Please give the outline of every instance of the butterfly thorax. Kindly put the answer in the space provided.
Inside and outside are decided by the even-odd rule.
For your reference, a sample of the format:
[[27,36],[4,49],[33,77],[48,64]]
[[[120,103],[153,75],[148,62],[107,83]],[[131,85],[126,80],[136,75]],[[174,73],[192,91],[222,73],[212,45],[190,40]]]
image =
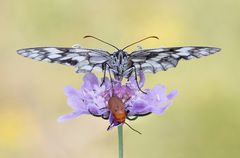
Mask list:
[[123,77],[126,77],[127,73],[126,75],[127,69],[128,71],[130,67],[131,69],[131,61],[129,59],[129,54],[128,56],[127,52],[121,50],[117,50],[119,51],[113,53],[111,57],[111,61],[109,63],[110,70],[113,72],[114,76],[115,79],[122,80]]

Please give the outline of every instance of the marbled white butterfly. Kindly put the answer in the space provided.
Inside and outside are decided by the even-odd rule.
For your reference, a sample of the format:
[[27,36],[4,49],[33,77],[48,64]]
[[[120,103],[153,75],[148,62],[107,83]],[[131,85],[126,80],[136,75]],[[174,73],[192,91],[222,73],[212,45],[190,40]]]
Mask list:
[[113,45],[93,36],[85,36],[84,38],[90,37],[96,39],[117,49],[118,50],[111,54],[108,52],[103,50],[97,49],[82,48],[78,45],[69,48],[61,47],[40,47],[20,49],[16,52],[25,57],[41,61],[44,61],[52,63],[57,63],[76,67],[76,73],[85,73],[90,72],[94,69],[104,71],[104,78],[105,80],[106,71],[109,71],[109,75],[112,73],[115,79],[121,80],[124,78],[128,78],[133,73],[135,73],[135,77],[137,84],[137,76],[139,71],[155,73],[159,71],[165,71],[172,67],[176,67],[179,60],[183,59],[188,60],[195,58],[199,58],[203,56],[207,56],[215,53],[221,50],[220,48],[210,47],[189,46],[181,47],[157,48],[153,49],[141,49],[134,51],[130,54],[124,51],[128,47],[147,39],[152,38],[159,38],[155,36],[151,36],[143,39],[139,41],[133,43],[127,46],[122,49],[119,49]]

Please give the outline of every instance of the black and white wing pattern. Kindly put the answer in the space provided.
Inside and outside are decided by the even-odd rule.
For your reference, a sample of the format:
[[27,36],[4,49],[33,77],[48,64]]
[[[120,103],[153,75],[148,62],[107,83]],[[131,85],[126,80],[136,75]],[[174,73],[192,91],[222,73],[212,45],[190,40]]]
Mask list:
[[201,57],[210,55],[220,51],[220,48],[210,47],[201,47],[187,46],[185,47],[174,47],[166,48],[148,49],[144,49],[135,51],[130,54],[130,59],[133,63],[134,67],[137,69],[137,73],[140,70],[147,72],[150,72],[155,73],[158,71],[165,71],[170,68],[172,67],[176,67],[178,63],[179,60],[183,59],[188,60]]
[[94,69],[101,70],[103,70],[103,63],[107,62],[110,58],[110,54],[106,51],[96,49],[92,49],[80,48],[81,47],[76,48],[50,47],[37,47],[33,48],[29,48],[17,50],[17,53],[25,57],[41,61],[44,61],[52,63],[57,63],[66,65],[73,66],[76,68],[76,72],[79,73],[83,73],[90,72]]

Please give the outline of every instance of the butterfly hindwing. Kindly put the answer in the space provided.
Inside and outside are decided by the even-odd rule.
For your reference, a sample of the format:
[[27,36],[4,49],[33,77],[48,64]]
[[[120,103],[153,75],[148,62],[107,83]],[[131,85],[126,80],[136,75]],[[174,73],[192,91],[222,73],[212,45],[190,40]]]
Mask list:
[[101,50],[95,49],[75,48],[52,47],[37,47],[35,48],[31,48],[21,49],[17,51],[17,53],[25,57],[41,61],[44,61],[52,63],[57,63],[66,65],[73,66],[76,68],[76,72],[79,73],[91,72],[94,68],[101,70],[102,70],[102,64],[110,59],[110,55],[108,52]]
[[130,59],[133,63],[134,67],[139,71],[139,70],[152,72],[155,73],[158,71],[165,71],[170,68],[172,67],[176,67],[178,63],[179,60],[183,59],[188,60],[196,58],[199,58],[203,56],[207,56],[215,53],[221,50],[219,48],[209,47],[200,47],[188,46],[186,47],[174,47],[166,48],[146,49],[140,50],[132,52],[130,56],[131,56]]

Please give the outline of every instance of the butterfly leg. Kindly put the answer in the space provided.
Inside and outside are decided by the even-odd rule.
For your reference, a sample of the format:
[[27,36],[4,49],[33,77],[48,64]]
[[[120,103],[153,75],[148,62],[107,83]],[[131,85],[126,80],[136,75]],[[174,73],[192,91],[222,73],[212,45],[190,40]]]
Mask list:
[[113,87],[113,81],[110,70],[109,68],[111,67],[107,64],[108,66],[108,70],[110,81],[112,86],[112,90],[114,90]]
[[100,88],[102,86],[105,81],[106,75],[106,64],[105,62],[102,66],[103,71],[104,69],[104,74],[102,82],[100,85]]
[[147,94],[147,93],[142,90],[141,89],[138,82],[137,75],[136,67],[134,65],[133,70],[134,68],[135,80],[138,88],[142,93]]

